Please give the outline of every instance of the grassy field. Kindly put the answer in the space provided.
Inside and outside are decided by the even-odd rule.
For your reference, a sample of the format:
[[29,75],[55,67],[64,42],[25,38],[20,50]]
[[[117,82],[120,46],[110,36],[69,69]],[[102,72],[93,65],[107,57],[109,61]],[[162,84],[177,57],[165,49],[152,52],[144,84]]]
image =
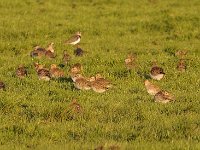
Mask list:
[[[200,149],[200,81],[199,77],[200,63],[200,17],[199,13],[200,7],[200,0],[175,0],[171,1],[163,0],[79,0],[75,1],[71,0],[0,0],[0,79],[6,83],[6,91],[0,91],[0,149],[93,149],[101,145],[108,149],[112,146],[117,146],[121,149]],[[89,76],[99,72],[115,84],[113,88],[103,94],[99,94],[92,91],[80,91],[75,89],[72,82],[65,80],[60,81],[54,80],[47,82],[39,80],[34,69],[33,62],[40,62],[49,66],[53,63],[62,64],[62,54],[66,49],[72,57],[71,63],[63,68],[68,79],[68,71],[71,64],[80,63],[84,66],[84,75]],[[157,60],[158,64],[164,68],[166,75],[162,81],[151,81],[164,89],[174,94],[176,98],[176,102],[165,104],[155,103],[152,96],[148,95],[144,86],[144,74],[148,74],[153,60]],[[29,55],[35,45],[40,45],[44,47],[51,42],[54,42],[57,56],[54,60],[44,59],[32,59]],[[64,46],[63,42],[77,31],[82,31],[82,37],[80,45],[87,52],[82,58],[73,56],[74,46]],[[179,73],[176,69],[178,58],[173,54],[180,49],[188,50],[187,61],[187,69],[186,73]],[[130,72],[125,68],[124,60],[130,52],[137,54],[137,67]],[[78,103],[83,107],[83,113],[77,115],[65,111],[73,99],[77,99]],[[19,64],[24,64],[28,69],[29,76],[21,81],[15,75],[15,71]]]

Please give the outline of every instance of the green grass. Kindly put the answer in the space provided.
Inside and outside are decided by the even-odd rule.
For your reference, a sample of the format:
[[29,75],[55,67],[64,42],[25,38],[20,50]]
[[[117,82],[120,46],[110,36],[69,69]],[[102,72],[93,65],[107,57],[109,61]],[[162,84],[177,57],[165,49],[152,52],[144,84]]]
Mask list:
[[[6,91],[0,91],[0,149],[74,149],[93,149],[101,145],[108,149],[111,145],[117,145],[122,149],[200,149],[200,82],[199,78],[200,60],[200,19],[199,15],[200,5],[199,0],[176,0],[172,1],[162,0],[101,0],[97,1],[93,0],[58,0],[0,0],[0,7],[0,79],[6,83]],[[48,66],[53,63],[60,64],[63,50],[67,50],[72,56],[74,48],[63,44],[66,39],[77,31],[82,31],[81,47],[88,52],[84,57],[73,57],[70,64],[79,63],[83,64],[85,76],[90,76],[99,72],[114,83],[115,87],[102,94],[95,93],[91,91],[79,91],[73,88],[73,83],[66,81],[61,82],[54,80],[47,82],[38,80],[32,63],[38,61]],[[137,75],[148,73],[153,60],[157,60],[160,66],[164,68],[166,75],[164,79],[158,82],[151,81],[175,95],[177,101],[165,105],[153,102],[153,97],[148,95],[143,84],[144,78]],[[30,58],[29,54],[35,45],[46,46],[49,42],[54,42],[57,56],[54,60],[43,59],[39,60]],[[173,53],[181,49],[188,49],[187,62],[187,71],[181,74],[175,69],[178,59]],[[124,65],[124,60],[129,52],[137,54],[137,68],[128,73]],[[64,113],[74,97],[80,103],[84,111],[82,115]],[[15,77],[15,70],[20,63],[28,67],[29,76],[22,80]],[[69,66],[65,66],[63,69],[68,77]]]

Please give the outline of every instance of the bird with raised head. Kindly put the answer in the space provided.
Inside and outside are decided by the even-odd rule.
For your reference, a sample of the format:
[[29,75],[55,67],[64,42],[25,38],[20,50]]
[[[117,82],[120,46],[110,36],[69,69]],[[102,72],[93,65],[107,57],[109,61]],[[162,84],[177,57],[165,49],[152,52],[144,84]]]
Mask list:
[[75,45],[79,43],[81,39],[81,32],[75,32],[77,33],[64,42],[66,44]]

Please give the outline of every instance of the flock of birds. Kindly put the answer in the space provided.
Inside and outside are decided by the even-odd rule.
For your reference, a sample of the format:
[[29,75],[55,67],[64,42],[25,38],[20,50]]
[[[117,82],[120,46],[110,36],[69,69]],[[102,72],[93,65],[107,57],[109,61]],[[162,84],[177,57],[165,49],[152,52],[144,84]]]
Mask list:
[[[76,63],[70,67],[69,74],[74,84],[74,87],[80,90],[88,90],[92,89],[94,91],[98,93],[102,93],[105,92],[111,88],[112,88],[113,84],[108,80],[103,77],[99,73],[91,77],[84,77],[82,71],[83,71],[83,67],[80,63]],[[56,79],[60,78],[64,78],[65,74],[63,70],[59,68],[56,64],[51,64],[50,69],[45,67],[46,66],[38,63],[34,63],[35,70],[38,76],[39,80],[43,80],[48,81],[53,78]],[[167,91],[163,90],[158,86],[146,79],[144,83],[146,89],[149,94],[154,96],[155,102],[167,103],[175,100],[175,97]],[[39,46],[36,46],[32,52],[31,50],[30,56],[33,57],[41,58],[46,57],[52,59],[56,57],[55,53],[54,52],[54,43],[50,43],[47,47],[48,48],[43,48]],[[164,69],[160,67],[154,62],[149,74],[150,78],[154,80],[162,80],[165,75]],[[81,39],[81,34],[82,33],[78,32],[73,36],[64,42],[66,43],[64,44],[77,45],[77,49],[75,51],[75,55],[78,56],[82,56],[84,52],[78,45]],[[188,52],[184,50],[180,50],[175,53],[179,57],[179,61],[177,65],[177,69],[181,72],[184,72],[186,69],[186,63],[184,57],[187,53]],[[135,55],[131,54],[129,54],[127,58],[125,60],[125,65],[128,70],[129,70],[133,69],[136,65],[135,59],[136,59]],[[25,78],[28,74],[28,73],[24,65],[19,65],[19,66],[16,71],[16,76],[20,78]],[[63,63],[68,64],[71,59],[71,56],[65,51],[64,50],[63,57]],[[0,81],[0,89],[1,89],[5,90],[6,86],[5,86],[4,82]],[[73,102],[77,107],[79,106],[77,102]]]

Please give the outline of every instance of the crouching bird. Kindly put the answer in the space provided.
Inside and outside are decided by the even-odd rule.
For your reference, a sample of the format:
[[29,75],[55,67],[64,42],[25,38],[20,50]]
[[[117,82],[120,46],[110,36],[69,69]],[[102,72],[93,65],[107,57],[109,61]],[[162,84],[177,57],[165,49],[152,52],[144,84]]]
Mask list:
[[38,76],[39,80],[42,80],[49,81],[50,79],[51,78],[49,69],[45,68],[44,67],[43,65],[36,63],[34,63],[35,68]]

